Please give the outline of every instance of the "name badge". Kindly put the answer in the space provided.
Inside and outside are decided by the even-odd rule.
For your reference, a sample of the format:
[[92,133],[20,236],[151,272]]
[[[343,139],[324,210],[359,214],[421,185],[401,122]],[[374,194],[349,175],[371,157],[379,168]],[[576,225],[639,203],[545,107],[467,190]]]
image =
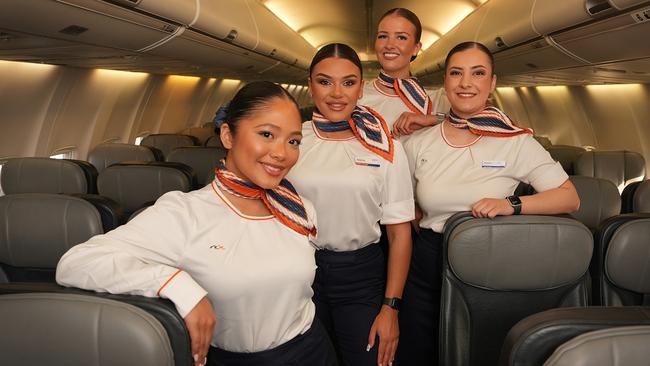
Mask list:
[[505,168],[506,166],[506,162],[504,161],[482,161],[482,162],[481,166],[484,168]]
[[363,166],[376,167],[381,167],[381,162],[379,158],[375,157],[356,157],[355,160],[355,165]]

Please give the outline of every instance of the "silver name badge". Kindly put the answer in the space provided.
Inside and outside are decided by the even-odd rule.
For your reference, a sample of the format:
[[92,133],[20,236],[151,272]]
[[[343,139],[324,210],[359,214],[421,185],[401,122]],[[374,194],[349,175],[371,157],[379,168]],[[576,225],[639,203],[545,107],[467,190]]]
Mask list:
[[504,161],[483,161],[481,166],[484,168],[505,168],[506,166],[506,162]]

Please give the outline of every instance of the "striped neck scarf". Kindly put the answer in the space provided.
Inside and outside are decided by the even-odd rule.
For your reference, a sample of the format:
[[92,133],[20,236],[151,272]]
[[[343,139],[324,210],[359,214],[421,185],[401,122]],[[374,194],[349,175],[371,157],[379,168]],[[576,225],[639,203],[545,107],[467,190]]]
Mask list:
[[447,119],[453,127],[464,129],[468,129],[473,133],[477,135],[484,135],[498,137],[509,137],[527,133],[532,134],[533,130],[526,128],[521,128],[515,125],[507,115],[497,108],[492,106],[486,106],[482,111],[466,119],[458,116],[450,109]]
[[389,131],[388,125],[378,113],[370,108],[365,106],[356,106],[349,119],[345,121],[333,122],[327,119],[315,109],[312,116],[312,120],[316,128],[325,132],[336,132],[351,129],[358,141],[367,149],[390,162],[393,162],[394,146],[392,136]]
[[381,70],[377,80],[383,86],[394,91],[408,108],[415,113],[426,115],[432,114],[432,102],[430,97],[426,93],[423,87],[415,77],[410,77],[406,79],[393,78]]
[[317,232],[315,225],[308,218],[302,199],[293,186],[288,180],[283,179],[277,188],[271,189],[264,189],[251,182],[244,180],[225,168],[225,161],[221,160],[215,169],[215,179],[214,181],[218,188],[238,197],[249,199],[261,199],[272,214],[283,224],[302,235],[311,236],[315,236]]

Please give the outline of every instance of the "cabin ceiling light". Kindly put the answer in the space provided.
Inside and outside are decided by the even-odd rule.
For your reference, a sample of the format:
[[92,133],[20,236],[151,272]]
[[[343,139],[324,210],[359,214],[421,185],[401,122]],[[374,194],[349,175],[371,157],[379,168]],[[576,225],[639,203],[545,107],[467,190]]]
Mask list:
[[314,36],[314,34],[310,34],[307,32],[301,32],[300,30],[305,28],[304,21],[299,18],[294,10],[290,7],[288,3],[280,0],[266,0],[262,3],[278,18],[309,43],[312,47],[317,48],[325,44]]

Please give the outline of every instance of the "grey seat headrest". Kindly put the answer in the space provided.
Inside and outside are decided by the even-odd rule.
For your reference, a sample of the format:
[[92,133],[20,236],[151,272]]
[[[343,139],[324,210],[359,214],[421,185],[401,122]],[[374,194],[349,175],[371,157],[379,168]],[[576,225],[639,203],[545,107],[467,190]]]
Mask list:
[[650,219],[640,219],[625,223],[619,227],[612,237],[605,258],[605,270],[611,282],[620,287],[627,290],[643,294],[650,294],[650,258],[648,255],[648,250],[650,234]]
[[194,146],[198,145],[198,139],[194,136],[175,134],[153,134],[146,137],[142,140],[141,145],[146,146],[150,146],[158,149],[162,151],[164,157],[167,157],[170,152],[175,148],[185,146]]
[[645,161],[642,155],[638,153],[630,151],[588,151],[581,154],[575,164],[575,174],[607,179],[614,183],[621,193],[626,185],[632,182],[644,179],[645,175]]
[[155,201],[166,192],[177,190],[187,192],[193,188],[192,179],[187,172],[170,163],[131,164],[119,163],[106,168],[98,177],[98,190],[100,195],[108,197],[119,203],[128,215],[148,203]]
[[650,213],[650,179],[641,183],[637,189],[634,195],[633,202],[634,211],[641,213]]
[[567,173],[568,174],[573,174],[574,170],[574,164],[580,155],[586,151],[584,148],[576,146],[564,145],[552,145],[554,146],[545,147],[553,159],[559,162]]
[[105,143],[96,146],[88,155],[88,161],[96,167],[99,173],[107,167],[113,164],[125,161],[155,161],[156,159],[154,153],[149,147],[129,144],[117,143]]
[[130,365],[150,365],[173,366],[174,357],[168,336],[160,322],[147,312],[132,305],[112,300],[85,295],[49,293],[28,293],[0,295],[0,323],[2,327],[0,334],[0,364],[7,365],[55,365],[78,366]]
[[211,182],[215,178],[214,170],[219,161],[225,157],[227,152],[225,149],[217,147],[200,147],[180,147],[172,150],[166,160],[169,162],[177,162],[185,164],[192,167],[197,176],[198,183],[202,186]]
[[621,209],[621,199],[617,187],[610,181],[605,179],[585,176],[570,176],[570,180],[574,185],[580,198],[580,206],[579,210],[570,214],[570,215],[584,224],[594,231],[602,221],[608,218],[619,214]]
[[20,158],[10,159],[3,165],[1,179],[2,188],[5,194],[30,193],[89,193],[88,180],[82,168],[77,164],[72,161],[47,158],[28,157],[30,158]]
[[555,288],[579,280],[587,271],[593,250],[593,241],[591,232],[582,224],[572,219],[555,217],[524,215],[518,216],[498,217],[494,219],[475,219],[461,223],[453,231],[448,239],[448,257],[450,268],[460,280],[475,287],[499,290],[534,290]]
[[61,256],[70,248],[89,239],[93,236],[103,232],[101,218],[94,206],[82,199],[65,195],[45,194],[34,194],[9,195],[0,197],[0,255],[0,262],[18,267],[55,268]]
[[643,366],[648,365],[650,358],[650,326],[627,326],[594,331],[578,336],[558,347],[549,359],[545,362],[543,366],[574,366],[579,365],[602,366]]

